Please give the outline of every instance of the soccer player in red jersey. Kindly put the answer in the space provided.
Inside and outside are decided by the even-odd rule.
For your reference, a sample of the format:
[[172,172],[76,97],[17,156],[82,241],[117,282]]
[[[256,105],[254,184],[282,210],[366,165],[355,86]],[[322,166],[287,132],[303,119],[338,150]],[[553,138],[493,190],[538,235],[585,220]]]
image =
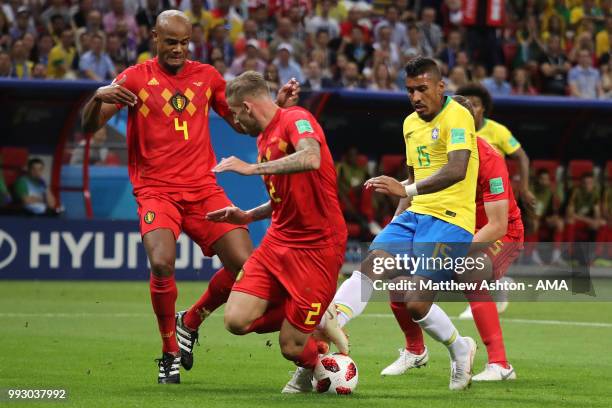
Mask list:
[[[128,68],[120,74],[111,85],[99,88],[83,110],[83,129],[90,133],[100,128],[124,105],[129,107],[127,138],[129,161],[129,173],[137,203],[143,242],[151,267],[150,290],[153,309],[156,314],[163,345],[158,377],[158,383],[180,383],[179,364],[189,370],[193,363],[193,346],[198,336],[197,328],[208,315],[227,300],[236,275],[253,250],[246,228],[227,223],[213,223],[205,219],[206,213],[231,205],[212,171],[216,163],[210,140],[208,119],[211,107],[238,131],[245,132],[234,121],[225,99],[225,81],[212,66],[187,59],[191,28],[188,18],[180,11],[168,10],[158,16],[153,34],[158,57]],[[175,316],[175,303],[177,295],[174,272],[176,255],[176,241],[182,229],[210,256],[218,254],[224,266],[213,276],[205,293],[190,309]],[[289,82],[278,94],[283,103],[294,103],[299,88],[296,82]]]
[[[524,231],[520,211],[513,194],[505,161],[501,155],[495,151],[493,147],[482,138],[478,137],[477,142],[480,161],[476,197],[476,232],[472,240],[476,248],[478,243],[491,244],[470,253],[472,258],[483,257],[485,268],[481,271],[468,271],[457,277],[459,281],[469,281],[476,282],[498,280],[502,278],[511,264],[518,258],[523,243]],[[512,366],[507,361],[497,307],[486,288],[464,293],[468,298],[476,326],[488,352],[488,364],[483,372],[473,377],[473,381],[495,381],[515,379],[516,374]],[[422,366],[427,362],[427,353],[419,325],[413,321],[403,302],[391,302],[391,308],[406,338],[406,349],[400,351],[400,357],[393,363],[382,371],[381,375],[399,375],[411,368]],[[473,113],[469,102],[466,97],[457,96],[453,98]],[[398,191],[404,186],[397,186]]]
[[282,391],[288,393],[312,391],[312,371],[318,361],[317,343],[311,335],[334,297],[339,271],[343,261],[347,235],[346,227],[339,204],[335,168],[322,128],[309,112],[299,107],[284,109],[278,107],[271,99],[263,75],[252,71],[248,71],[228,83],[226,91],[227,100],[237,122],[252,136],[257,136],[259,159],[257,164],[249,164],[235,157],[223,159],[213,171],[220,172],[230,171],[245,175],[261,174],[269,193],[270,201],[247,212],[232,206],[210,213],[206,218],[219,222],[228,222],[240,225],[271,217],[271,224],[261,244],[244,265],[228,299],[225,311],[225,326],[232,333],[241,335],[252,332],[262,333],[280,330],[279,341],[282,355],[299,366],[293,378]]

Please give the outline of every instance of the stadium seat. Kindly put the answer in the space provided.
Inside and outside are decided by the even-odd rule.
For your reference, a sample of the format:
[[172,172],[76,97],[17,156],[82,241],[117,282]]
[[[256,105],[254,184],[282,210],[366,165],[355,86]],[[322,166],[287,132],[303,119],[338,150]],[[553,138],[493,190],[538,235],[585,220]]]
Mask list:
[[383,155],[381,158],[381,168],[384,175],[392,176],[399,172],[403,165],[405,165],[406,159],[404,155]]
[[541,169],[545,169],[549,172],[553,186],[557,181],[557,177],[560,164],[558,160],[534,160],[531,162],[531,166],[533,173],[534,177]]
[[29,151],[27,148],[15,147],[0,147],[1,164],[6,185],[8,186],[12,185],[15,181],[24,171],[28,161]]
[[593,161],[589,160],[571,160],[568,165],[568,182],[570,186],[574,185],[579,181],[581,176],[585,173],[590,172],[594,172],[594,165]]

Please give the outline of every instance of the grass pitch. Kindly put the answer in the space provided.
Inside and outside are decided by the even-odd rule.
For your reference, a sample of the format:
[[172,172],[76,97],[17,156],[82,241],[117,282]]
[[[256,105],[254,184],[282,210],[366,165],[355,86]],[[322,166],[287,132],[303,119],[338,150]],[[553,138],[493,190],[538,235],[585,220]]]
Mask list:
[[[447,351],[433,340],[426,338],[431,353],[428,366],[399,377],[382,378],[379,371],[397,358],[397,349],[403,345],[403,337],[385,303],[371,303],[364,315],[349,324],[353,357],[359,367],[359,386],[353,396],[309,395],[280,395],[281,390],[294,367],[280,355],[276,334],[233,336],[224,330],[220,310],[206,321],[201,331],[200,346],[196,347],[194,369],[181,373],[182,385],[156,385],[157,368],[153,359],[160,356],[160,343],[146,282],[20,282],[0,281],[0,390],[0,406],[129,407],[290,407],[295,406],[366,407],[608,407],[612,406],[612,303],[513,303],[502,317],[508,355],[518,374],[517,381],[491,384],[476,383],[466,392],[448,391],[449,363]],[[7,401],[7,388],[67,389],[68,397],[66,402]],[[201,282],[179,282],[179,307],[186,307],[199,296],[206,284]],[[486,352],[472,321],[454,321],[461,333],[475,338],[479,344],[475,370],[480,371],[486,360]],[[448,313],[455,316],[464,308],[465,304],[443,304]]]

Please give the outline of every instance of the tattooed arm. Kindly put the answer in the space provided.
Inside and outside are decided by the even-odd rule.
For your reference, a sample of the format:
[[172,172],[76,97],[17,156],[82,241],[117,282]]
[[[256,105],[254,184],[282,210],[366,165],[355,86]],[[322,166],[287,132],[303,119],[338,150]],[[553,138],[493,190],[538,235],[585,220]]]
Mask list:
[[216,172],[232,171],[243,175],[284,174],[302,172],[316,170],[320,167],[321,157],[319,142],[313,138],[301,138],[297,144],[295,152],[289,155],[279,159],[257,164],[250,164],[243,161],[234,156],[228,158],[224,158],[212,171]]

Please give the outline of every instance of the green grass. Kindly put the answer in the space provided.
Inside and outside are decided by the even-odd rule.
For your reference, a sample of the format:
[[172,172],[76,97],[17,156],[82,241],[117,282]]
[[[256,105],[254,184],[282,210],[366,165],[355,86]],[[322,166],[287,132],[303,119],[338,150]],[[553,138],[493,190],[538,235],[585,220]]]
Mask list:
[[[376,407],[607,407],[611,406],[612,326],[596,327],[549,324],[535,324],[506,320],[503,324],[508,354],[518,373],[518,381],[492,384],[475,383],[466,393],[448,391],[449,362],[446,350],[431,339],[427,339],[431,354],[428,366],[400,377],[380,378],[379,371],[395,359],[403,339],[385,303],[371,303],[364,315],[349,325],[354,359],[359,367],[359,384],[356,394],[348,397],[321,395],[281,395],[280,391],[293,368],[280,354],[276,334],[235,337],[224,331],[220,310],[204,323],[192,371],[182,373],[182,384],[178,386],[161,386],[156,384],[156,366],[153,359],[159,356],[160,343],[146,282],[113,283],[101,282],[0,282],[0,388],[60,388],[68,390],[68,401],[58,406],[91,407],[156,407],[187,406],[213,407],[226,406],[271,407],[310,406],[349,407],[361,406]],[[513,303],[505,315],[504,319],[554,320],[612,323],[612,303]],[[198,297],[205,286],[202,282],[179,283],[179,307],[185,307]],[[461,333],[478,338],[473,322],[454,320]],[[455,316],[463,309],[464,303],[443,304],[448,313]],[[21,407],[54,405],[28,402],[9,403],[0,399],[0,405]],[[487,358],[482,343],[478,341],[481,347],[476,358],[476,369],[482,368]]]

